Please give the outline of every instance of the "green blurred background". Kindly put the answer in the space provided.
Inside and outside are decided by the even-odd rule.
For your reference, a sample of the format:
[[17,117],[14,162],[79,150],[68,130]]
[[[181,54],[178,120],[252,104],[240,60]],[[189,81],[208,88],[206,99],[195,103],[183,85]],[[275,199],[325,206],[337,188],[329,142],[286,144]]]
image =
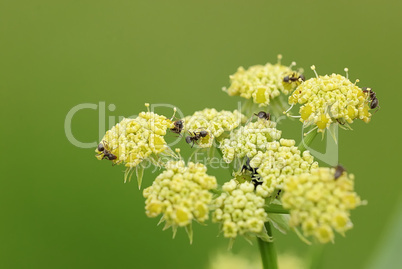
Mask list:
[[[148,219],[144,213],[144,201],[135,181],[124,185],[122,168],[94,159],[94,149],[77,148],[67,141],[64,129],[64,119],[71,108],[82,103],[115,105],[115,111],[106,110],[106,117],[130,116],[144,110],[144,103],[166,103],[178,106],[186,115],[209,106],[219,109],[235,109],[237,99],[228,97],[220,88],[228,85],[228,76],[236,71],[237,67],[276,62],[276,55],[282,52],[284,65],[294,61],[306,70],[306,78],[313,75],[308,66],[315,64],[320,75],[335,72],[343,74],[344,67],[349,67],[351,80],[360,79],[359,85],[374,88],[382,106],[369,125],[359,122],[353,124],[354,132],[340,131],[340,162],[356,175],[358,193],[370,203],[354,211],[351,216],[355,226],[344,238],[337,236],[335,245],[329,244],[324,250],[322,268],[364,268],[381,253],[388,241],[390,221],[394,220],[402,185],[399,171],[402,146],[400,140],[401,123],[399,110],[402,94],[399,88],[401,76],[402,19],[400,15],[402,2],[393,0],[373,1],[237,1],[233,0],[205,1],[90,1],[86,0],[64,1],[45,0],[29,1],[2,1],[0,5],[0,47],[1,149],[2,155],[0,195],[0,268],[205,268],[212,253],[226,251],[228,241],[218,234],[217,225],[195,226],[194,244],[190,246],[184,231],[179,231],[176,239],[171,239],[172,233],[156,226],[158,219]],[[87,109],[76,114],[71,124],[74,137],[83,142],[98,141],[98,110]],[[290,250],[303,255],[310,250],[293,234],[283,236],[276,234],[279,251]],[[257,245],[251,246],[241,239],[236,241],[233,251],[237,253],[245,250],[257,252]],[[284,135],[300,139],[298,129],[301,125],[296,120],[294,126],[284,130]],[[227,171],[211,171],[221,182],[227,179]],[[145,173],[144,185],[148,186],[157,174]]]

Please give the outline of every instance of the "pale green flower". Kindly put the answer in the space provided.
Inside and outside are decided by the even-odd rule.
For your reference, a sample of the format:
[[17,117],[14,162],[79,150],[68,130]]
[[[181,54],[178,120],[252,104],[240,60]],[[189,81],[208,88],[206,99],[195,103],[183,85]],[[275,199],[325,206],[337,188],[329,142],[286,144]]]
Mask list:
[[[157,164],[160,155],[172,155],[173,153],[164,139],[168,129],[173,127],[172,121],[163,116],[150,112],[142,112],[135,119],[125,118],[119,123],[115,125],[112,129],[107,131],[105,135],[102,139],[101,143],[105,149],[116,157],[113,162],[117,164],[123,163],[127,168],[133,168],[142,162],[147,159]],[[99,151],[100,148],[96,149],[98,159],[103,159],[106,151]]]
[[[258,253],[243,253],[245,254],[238,253],[234,254],[231,252],[225,251],[225,252],[214,254],[207,269],[247,269],[262,268],[262,264],[261,259],[258,255]],[[278,256],[278,264],[280,269],[300,269],[307,268],[306,264],[302,258],[292,253],[280,253]]]
[[177,227],[186,227],[190,237],[190,242],[192,239],[191,224],[193,220],[197,221],[202,223],[208,219],[209,215],[210,205],[212,201],[212,194],[208,191],[217,187],[216,177],[206,174],[207,168],[202,164],[189,162],[187,166],[185,164],[182,160],[179,161],[171,161],[166,164],[166,170],[158,176],[150,187],[144,189],[143,194],[146,199],[145,206],[147,217],[155,217],[162,214],[162,221],[166,221],[165,228],[172,227],[175,234]]
[[311,168],[315,168],[318,167],[318,163],[313,161],[315,160],[308,150],[301,153],[295,145],[295,140],[281,139],[277,141],[267,143],[266,151],[264,152],[259,151],[250,161],[250,167],[257,169],[259,179],[262,183],[256,187],[256,193],[264,197],[270,196],[283,188],[283,182],[289,175],[298,175],[304,173],[309,173]]
[[219,140],[225,133],[231,131],[239,126],[243,122],[246,120],[245,116],[236,110],[232,112],[223,110],[218,112],[216,109],[211,109],[207,108],[203,110],[195,112],[193,115],[184,118],[184,132],[190,132],[190,135],[197,133],[203,130],[208,132],[207,136],[200,139],[197,143],[201,148],[207,148],[212,146],[214,138]]
[[247,236],[255,235],[268,240],[264,224],[268,220],[268,216],[264,209],[265,199],[255,194],[254,190],[254,186],[251,182],[246,182],[239,184],[236,180],[232,179],[232,180],[224,184],[222,188],[224,192],[214,200],[214,204],[215,210],[213,214],[213,222],[221,223],[222,230],[225,237],[234,239],[239,235]]
[[[365,92],[354,83],[347,78],[337,74],[318,76],[305,81],[295,90],[289,98],[289,104],[294,105],[298,103],[302,105],[300,108],[299,113],[304,126],[315,125],[319,132],[323,132],[329,127],[331,123],[339,123],[343,126],[350,128],[348,124],[352,123],[356,119],[360,119],[367,123],[370,121],[371,117],[369,102],[369,93]],[[315,72],[315,66],[311,67]]]
[[229,138],[225,139],[221,142],[220,148],[222,152],[224,161],[228,163],[232,162],[236,158],[241,158],[246,157],[251,158],[255,156],[259,151],[265,152],[269,144],[267,143],[280,139],[281,131],[276,129],[276,123],[272,121],[258,118],[257,122],[251,122],[246,125],[239,128],[231,132]]
[[271,100],[277,97],[282,93],[288,95],[300,82],[301,80],[285,82],[283,78],[291,76],[299,77],[300,74],[292,70],[293,62],[291,66],[288,66],[281,65],[280,60],[282,56],[278,55],[278,63],[274,64],[267,63],[266,65],[257,65],[249,67],[246,71],[243,67],[239,67],[236,73],[230,76],[231,85],[227,89],[223,89],[231,96],[235,96],[238,95],[244,98],[248,99],[252,98],[253,102],[262,106],[270,105]]
[[350,210],[354,209],[358,206],[364,204],[359,197],[354,191],[354,176],[344,171],[340,177],[335,178],[335,168],[320,168],[316,169],[312,169],[310,173],[306,173],[288,177],[284,181],[284,193],[281,200],[284,208],[290,209],[290,220],[289,224],[292,228],[301,226],[302,231],[305,236],[312,236],[322,243],[326,243],[334,240],[334,230],[343,235],[347,230],[351,229],[353,225],[350,219]]
[[[167,160],[173,159],[177,157],[167,144],[164,138],[168,130],[174,127],[173,122],[165,117],[149,111],[147,112],[141,112],[135,119],[125,118],[106,132],[95,152],[98,153],[96,157],[100,160],[105,159],[111,160],[115,164],[123,164],[127,167],[125,172],[124,181],[130,180],[134,169],[136,172],[139,189],[141,186],[143,172],[145,164],[144,163],[148,161],[157,166],[163,166]],[[150,104],[146,103],[145,106],[148,108]]]

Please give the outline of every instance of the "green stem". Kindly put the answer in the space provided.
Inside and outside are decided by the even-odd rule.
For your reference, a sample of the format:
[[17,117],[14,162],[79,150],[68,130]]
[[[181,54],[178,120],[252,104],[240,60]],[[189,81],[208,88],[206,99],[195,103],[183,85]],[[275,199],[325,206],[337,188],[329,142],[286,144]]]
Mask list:
[[282,205],[274,204],[269,204],[266,209],[265,211],[268,213],[281,214],[288,214],[290,213],[289,210],[283,208]]
[[224,191],[218,188],[216,189],[211,189],[210,192],[217,195],[221,195],[223,192]]
[[322,244],[316,244],[318,243],[311,245],[310,258],[310,264],[308,268],[313,269],[317,269],[321,268],[322,254],[323,256],[324,249],[324,245]]
[[[234,161],[232,161],[232,162],[227,165],[229,165],[228,170],[230,177],[231,180],[232,178],[232,172],[230,171],[234,171]],[[218,152],[218,153],[222,160],[223,160],[223,154],[220,148],[217,147],[216,149]]]
[[222,160],[223,158],[223,154],[221,150],[219,149],[221,148],[216,147],[216,149],[218,153],[221,158]]
[[[259,248],[263,265],[263,269],[277,269],[278,267],[276,250],[273,242],[268,242],[261,240],[263,239],[258,238],[257,241],[258,239]],[[269,237],[272,237],[272,230],[271,226],[269,222],[265,222],[265,226]]]
[[302,152],[304,152],[312,142],[314,140],[318,133],[317,130],[314,130],[307,134],[307,136],[303,137],[302,140],[298,146],[298,149]]

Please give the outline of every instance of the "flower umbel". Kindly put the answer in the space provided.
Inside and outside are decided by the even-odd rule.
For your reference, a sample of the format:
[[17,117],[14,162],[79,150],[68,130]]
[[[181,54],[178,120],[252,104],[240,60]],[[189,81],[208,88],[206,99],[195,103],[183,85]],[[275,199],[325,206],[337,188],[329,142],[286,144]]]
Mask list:
[[[171,154],[172,152],[164,139],[168,128],[173,128],[173,123],[165,117],[152,112],[142,112],[135,119],[125,118],[111,129],[107,131],[101,142],[107,146],[108,150],[117,157],[114,161],[116,163],[124,163],[126,167],[135,167],[144,160],[150,157],[156,163],[158,159],[158,154],[165,153]],[[103,159],[103,152],[99,152],[97,148],[98,159]]]
[[218,197],[214,201],[215,210],[213,214],[213,221],[218,222],[222,224],[222,230],[225,237],[235,239],[239,234],[247,237],[251,235],[255,235],[264,239],[265,240],[270,240],[265,230],[264,223],[268,220],[268,216],[264,209],[265,199],[255,194],[254,190],[254,186],[251,182],[246,182],[239,184],[236,180],[232,179],[231,181],[225,183],[222,188],[224,192]]
[[334,230],[343,235],[347,230],[351,229],[353,225],[350,219],[350,211],[363,203],[360,198],[354,191],[354,175],[344,172],[337,178],[335,178],[335,168],[319,168],[317,169],[312,169],[311,173],[306,173],[289,177],[284,180],[284,193],[281,200],[284,208],[290,209],[290,227],[296,227],[301,226],[304,235],[316,238],[321,243],[334,242]]
[[209,191],[217,187],[216,177],[206,174],[207,168],[202,164],[189,162],[187,166],[181,159],[180,161],[171,161],[167,163],[166,170],[158,176],[150,187],[144,189],[143,194],[146,199],[145,204],[146,213],[148,217],[155,217],[162,214],[162,221],[166,221],[165,229],[172,227],[175,235],[177,227],[186,227],[190,237],[190,241],[192,241],[192,235],[191,224],[193,220],[203,222],[208,219],[212,195]]
[[293,83],[292,81],[286,82],[284,81],[284,77],[289,76],[299,77],[298,73],[292,70],[293,63],[290,67],[281,65],[280,60],[282,56],[278,55],[278,63],[274,64],[267,63],[266,65],[259,65],[251,66],[246,71],[243,67],[239,67],[236,73],[230,76],[231,85],[226,91],[231,96],[239,95],[244,98],[248,99],[252,98],[254,103],[259,104],[261,106],[265,106],[270,104],[271,100],[277,97],[282,93],[287,95],[296,87],[298,83]]
[[295,141],[287,139],[279,139],[281,140],[267,143],[266,151],[264,152],[259,151],[250,161],[250,166],[256,169],[262,183],[256,187],[256,193],[264,197],[270,196],[283,188],[283,181],[288,177],[292,175],[298,175],[304,173],[309,173],[311,168],[315,168],[318,167],[318,163],[313,161],[315,160],[308,151],[304,151],[302,154],[295,145]]
[[[192,243],[194,221],[203,224],[208,220],[210,211],[212,211],[212,222],[219,223],[221,232],[229,241],[230,248],[239,235],[248,241],[257,238],[263,269],[277,269],[277,257],[273,238],[275,229],[285,234],[291,228],[304,242],[309,243],[305,237],[311,237],[320,243],[334,242],[335,232],[342,235],[353,227],[349,212],[364,203],[354,190],[354,176],[347,173],[340,164],[335,168],[320,168],[308,150],[318,131],[324,136],[326,128],[337,144],[338,125],[345,129],[351,129],[350,124],[358,118],[368,123],[372,116],[369,109],[380,109],[376,93],[370,88],[360,88],[348,78],[337,74],[317,76],[306,81],[304,75],[291,69],[295,63],[288,67],[281,65],[278,55],[278,63],[254,66],[246,70],[241,67],[231,78],[231,86],[224,90],[230,95],[241,96],[245,101],[240,111],[219,111],[213,108],[207,108],[186,117],[175,118],[176,107],[171,119],[150,111],[147,103],[148,111],[140,113],[138,117],[132,119],[126,118],[106,132],[97,148],[97,158],[126,166],[125,182],[135,170],[140,187],[145,168],[151,164],[158,168],[163,168],[152,184],[143,191],[146,215],[150,217],[161,216],[160,222],[165,222],[164,230],[172,227],[174,237],[179,227],[184,227]],[[282,132],[277,129],[277,122],[296,104],[300,105],[299,116],[293,116],[303,121],[303,128],[309,127],[306,137],[296,148],[295,140],[281,138]],[[230,174],[229,181],[219,188],[215,177],[207,174],[206,164],[216,169],[218,164]],[[187,149],[192,151],[187,162],[182,159],[179,147],[172,151],[171,146],[184,138]],[[168,145],[165,140],[167,132],[178,139]],[[326,144],[328,155],[333,152]],[[205,153],[207,158],[198,158]],[[316,264],[313,257],[312,268]],[[293,264],[292,268],[302,266]]]
[[[125,118],[111,129],[107,131],[100,144],[104,147],[106,151],[99,151],[99,147],[95,150],[98,154],[97,157],[99,160],[104,159],[105,153],[114,155],[113,160],[114,164],[118,164],[122,163],[127,167],[125,175],[125,180],[130,179],[133,169],[136,168],[138,184],[140,188],[142,179],[143,169],[142,162],[149,161],[157,166],[163,166],[163,157],[176,157],[174,153],[167,144],[164,138],[169,128],[173,128],[173,122],[164,116],[149,112],[141,112],[135,119]],[[146,104],[147,108],[150,105]]]
[[[357,118],[362,120],[367,123],[370,121],[371,116],[369,102],[369,93],[365,92],[354,83],[347,78],[337,74],[330,74],[332,75],[318,76],[310,79],[302,83],[292,94],[289,98],[289,104],[294,105],[298,103],[302,105],[299,110],[300,120],[305,124],[303,126],[316,125],[319,132],[323,132],[334,122],[339,123],[341,127],[345,127],[350,128],[348,124],[352,123]],[[315,66],[311,67],[315,72]]]
[[200,139],[198,145],[203,148],[211,147],[213,143],[214,138],[218,139],[222,137],[225,132],[231,131],[236,128],[242,123],[246,120],[245,116],[236,110],[232,112],[223,110],[218,112],[216,109],[208,109],[208,108],[201,111],[196,112],[192,115],[184,118],[185,127],[185,131],[193,133],[202,130],[208,131],[208,135]]
[[[261,268],[262,264],[261,259],[259,258],[257,253],[238,253],[234,254],[231,252],[225,251],[225,252],[214,254],[210,262],[208,269],[240,269]],[[307,268],[305,262],[302,258],[298,256],[293,253],[282,253],[278,255],[279,269],[302,269]]]
[[229,138],[225,139],[221,142],[220,148],[222,152],[224,161],[228,163],[232,162],[236,158],[241,158],[246,157],[250,158],[254,157],[257,153],[259,151],[265,152],[267,149],[268,143],[280,139],[281,135],[281,131],[276,129],[276,123],[272,121],[258,118],[257,122],[251,122],[246,125],[239,128],[231,132]]

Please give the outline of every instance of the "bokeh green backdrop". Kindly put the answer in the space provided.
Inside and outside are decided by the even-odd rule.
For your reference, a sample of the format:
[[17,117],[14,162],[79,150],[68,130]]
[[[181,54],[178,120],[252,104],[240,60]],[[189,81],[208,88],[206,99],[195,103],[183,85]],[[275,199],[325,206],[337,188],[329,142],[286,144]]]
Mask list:
[[[202,226],[196,225],[193,245],[189,245],[184,231],[179,231],[177,239],[171,240],[171,231],[163,231],[156,224],[158,220],[145,218],[143,197],[135,182],[123,184],[122,168],[95,160],[93,149],[76,148],[65,137],[64,120],[69,110],[78,104],[103,102],[117,106],[114,111],[106,111],[106,117],[129,116],[144,110],[144,102],[174,104],[186,114],[208,107],[220,109],[235,109],[237,99],[231,98],[221,91],[221,86],[228,86],[228,76],[236,71],[237,67],[276,61],[276,55],[282,52],[285,65],[294,60],[306,70],[306,77],[312,77],[309,65],[316,64],[319,74],[342,72],[344,67],[349,67],[351,80],[360,79],[359,85],[375,88],[382,108],[368,125],[360,122],[353,125],[355,132],[340,132],[340,162],[356,175],[358,193],[370,203],[354,211],[352,217],[355,227],[344,238],[337,236],[335,245],[329,244],[324,251],[322,268],[365,268],[381,249],[396,208],[402,185],[399,169],[401,160],[400,126],[401,78],[401,2],[392,0],[374,1],[236,1],[232,0],[206,1],[138,1],[130,0],[112,1],[98,0],[56,1],[52,0],[18,1],[1,0],[0,5],[0,49],[1,151],[2,155],[0,193],[0,268],[205,268],[212,252],[226,251],[227,240],[218,236],[217,225]],[[76,114],[72,123],[72,130],[76,138],[84,142],[98,141],[98,111],[88,109]],[[293,233],[286,237],[277,235],[279,251],[289,249],[303,256],[309,250]],[[246,249],[257,252],[257,245],[250,246],[241,239],[235,243],[234,253]],[[226,171],[211,171],[223,181],[227,176]],[[156,175],[148,172],[143,183],[147,186]]]

